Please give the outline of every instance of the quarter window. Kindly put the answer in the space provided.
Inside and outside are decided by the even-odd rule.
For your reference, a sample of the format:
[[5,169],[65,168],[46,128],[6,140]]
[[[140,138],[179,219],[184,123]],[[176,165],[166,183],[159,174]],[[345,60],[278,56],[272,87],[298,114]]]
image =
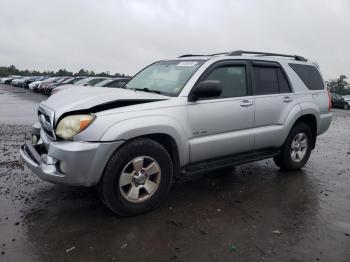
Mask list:
[[276,68],[277,72],[278,79],[279,85],[279,91],[282,93],[287,93],[291,91],[290,88],[290,87],[285,75],[280,68]]
[[221,82],[223,89],[220,98],[238,97],[247,95],[246,74],[245,66],[224,66],[215,69],[207,76],[206,80],[217,80]]

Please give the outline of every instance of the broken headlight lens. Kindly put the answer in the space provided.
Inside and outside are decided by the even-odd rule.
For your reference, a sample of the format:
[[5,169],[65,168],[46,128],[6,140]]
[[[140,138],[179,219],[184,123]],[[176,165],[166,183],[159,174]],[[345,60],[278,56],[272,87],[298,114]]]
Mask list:
[[63,118],[58,124],[55,132],[57,136],[63,139],[71,139],[72,137],[80,132],[86,128],[92,123],[96,116],[92,115],[71,115]]

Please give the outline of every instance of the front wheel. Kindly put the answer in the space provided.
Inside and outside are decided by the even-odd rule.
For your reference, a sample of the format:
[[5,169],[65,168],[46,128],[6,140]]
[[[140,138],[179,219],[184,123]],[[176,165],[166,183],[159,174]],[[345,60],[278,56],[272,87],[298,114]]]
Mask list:
[[141,138],[128,142],[113,154],[106,167],[103,177],[98,186],[98,190],[101,198],[105,205],[111,209],[115,213],[122,216],[134,215],[146,212],[153,209],[164,199],[170,188],[173,174],[173,167],[171,159],[166,149],[160,144],[150,139],[145,138]]
[[288,136],[284,144],[281,149],[281,153],[275,157],[274,156],[274,161],[281,169],[286,170],[297,170],[303,167],[309,159],[311,152],[313,137],[310,127],[304,123],[299,123],[293,127]]
[[346,105],[345,103],[343,108],[346,110],[350,109],[349,108],[349,104],[346,103]]

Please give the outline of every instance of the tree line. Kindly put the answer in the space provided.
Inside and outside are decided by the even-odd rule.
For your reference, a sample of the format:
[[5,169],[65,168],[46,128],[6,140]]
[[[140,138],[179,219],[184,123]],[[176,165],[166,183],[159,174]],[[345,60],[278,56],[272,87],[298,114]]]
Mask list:
[[330,92],[335,93],[342,95],[350,95],[350,85],[347,81],[346,79],[348,79],[346,75],[341,75],[337,78],[331,79],[325,82]]
[[48,70],[44,71],[32,70],[24,69],[26,70],[21,70],[17,68],[13,65],[9,66],[4,66],[0,67],[0,77],[5,77],[9,75],[33,76],[89,76],[110,77],[127,77],[129,76],[122,73],[118,73],[112,74],[109,71],[105,72],[95,73],[95,72],[91,70],[81,69],[77,72],[72,72],[65,69],[60,69],[56,71],[50,71]]

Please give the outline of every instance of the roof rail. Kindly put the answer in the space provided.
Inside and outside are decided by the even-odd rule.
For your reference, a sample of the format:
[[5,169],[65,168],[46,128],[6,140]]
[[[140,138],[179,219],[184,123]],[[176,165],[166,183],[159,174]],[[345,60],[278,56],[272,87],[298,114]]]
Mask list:
[[182,55],[177,58],[180,58],[188,57],[197,56],[211,56],[222,55],[226,55],[229,53],[227,52],[223,52],[221,53],[217,53],[206,55],[200,54],[202,55],[188,54]]
[[202,55],[188,54],[184,54],[186,55],[182,55],[177,58],[181,58],[188,57],[197,56],[204,56],[206,55]]
[[301,56],[297,55],[293,55],[281,54],[275,53],[259,52],[251,51],[237,50],[235,51],[230,52],[226,55],[231,56],[241,56],[244,54],[252,54],[264,56],[277,56],[284,57],[293,58],[298,61],[308,62],[306,61],[309,61],[305,58]]

